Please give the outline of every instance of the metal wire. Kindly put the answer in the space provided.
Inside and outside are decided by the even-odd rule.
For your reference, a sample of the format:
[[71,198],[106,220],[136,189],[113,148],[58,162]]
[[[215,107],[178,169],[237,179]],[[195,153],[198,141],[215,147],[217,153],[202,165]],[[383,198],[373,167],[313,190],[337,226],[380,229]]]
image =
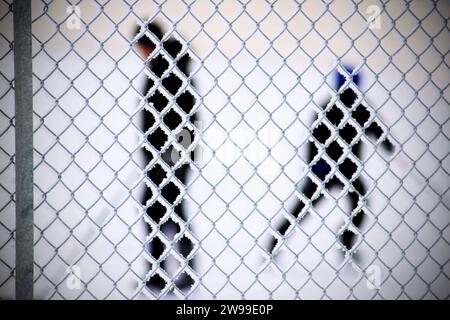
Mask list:
[[[448,3],[444,1],[287,1],[55,1],[33,1],[34,160],[35,232],[35,298],[66,299],[256,298],[377,299],[448,299],[450,294],[449,187],[448,18]],[[11,298],[14,262],[10,256],[14,246],[13,151],[4,139],[13,139],[12,109],[1,107],[0,149],[1,262],[0,287],[2,297]],[[0,57],[1,105],[13,105],[13,74],[6,69],[12,58],[12,48]],[[143,57],[138,43],[147,36],[156,46]],[[179,97],[188,92],[194,101],[187,112]],[[160,26],[162,39],[146,27],[149,21]],[[165,135],[161,148],[151,143],[151,135]],[[174,92],[164,84],[169,77],[181,83]],[[182,45],[175,55],[164,45],[173,41]],[[343,96],[350,90],[356,94],[356,103],[347,103]],[[0,19],[2,25],[11,20],[11,6]],[[184,56],[191,60],[188,72],[179,65]],[[2,32],[1,40],[10,48],[12,39]],[[149,127],[142,126],[144,116],[155,119]],[[164,106],[158,107],[152,98],[159,94]],[[342,114],[337,123],[329,116],[333,111]],[[167,123],[169,118],[178,119],[176,129]],[[344,154],[334,160],[331,148]],[[368,114],[367,121],[361,121],[357,113]],[[158,72],[154,63],[168,64]],[[191,243],[187,255],[182,242]],[[328,138],[316,132],[324,129]],[[363,149],[356,155],[355,144]],[[143,88],[149,78],[153,85]],[[163,177],[157,182],[155,170]],[[352,132],[346,141],[345,131]],[[162,248],[156,256],[155,246]]]
[[15,239],[14,235],[15,227],[15,172],[14,157],[15,153],[14,138],[14,83],[13,36],[12,1],[2,1],[2,13],[0,19],[0,27],[2,31],[0,35],[1,46],[2,50],[0,58],[0,63],[1,67],[0,72],[1,83],[0,88],[0,99],[2,106],[0,109],[0,121],[1,125],[0,134],[0,210],[1,214],[0,223],[0,286],[1,298],[15,298],[14,270],[15,266]]

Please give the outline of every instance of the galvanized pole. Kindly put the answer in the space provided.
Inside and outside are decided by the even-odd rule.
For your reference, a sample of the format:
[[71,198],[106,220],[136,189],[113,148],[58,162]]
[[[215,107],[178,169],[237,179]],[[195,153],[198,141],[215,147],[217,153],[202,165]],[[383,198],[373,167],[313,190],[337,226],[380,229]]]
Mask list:
[[14,0],[13,4],[14,26],[14,57],[15,79],[15,132],[16,204],[16,299],[25,300],[33,299],[33,182],[33,116],[32,67],[31,13],[31,0]]

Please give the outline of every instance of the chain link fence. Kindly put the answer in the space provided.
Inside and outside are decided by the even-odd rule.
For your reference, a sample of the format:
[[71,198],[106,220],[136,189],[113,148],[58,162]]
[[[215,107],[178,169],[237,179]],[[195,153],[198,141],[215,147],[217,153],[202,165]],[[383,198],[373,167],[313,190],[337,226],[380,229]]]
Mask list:
[[[448,299],[450,292],[449,196],[450,144],[449,140],[448,1],[221,1],[41,0],[32,2],[34,146],[34,297],[40,299],[152,299],[164,298],[323,299]],[[0,54],[0,297],[14,299],[14,81],[12,38],[12,0],[0,2],[1,49]],[[150,22],[159,27],[161,34],[146,25]]]
[[0,5],[0,29],[2,30],[0,38],[1,45],[0,60],[1,69],[0,70],[0,99],[1,103],[0,114],[0,208],[1,215],[0,224],[0,287],[4,297],[10,297],[6,293],[14,292],[14,273],[15,261],[14,252],[15,248],[14,239],[15,222],[14,181],[15,177],[14,166],[14,79],[13,57],[12,10],[11,3],[7,1],[3,1]]

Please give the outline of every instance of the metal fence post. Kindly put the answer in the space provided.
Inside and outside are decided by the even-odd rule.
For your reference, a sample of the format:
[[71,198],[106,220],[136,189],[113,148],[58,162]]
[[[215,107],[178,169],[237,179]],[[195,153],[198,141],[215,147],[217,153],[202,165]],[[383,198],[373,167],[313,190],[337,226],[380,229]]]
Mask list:
[[15,122],[16,174],[16,299],[33,299],[33,128],[32,55],[31,26],[31,0],[14,0],[13,4],[14,26],[14,57],[15,79]]

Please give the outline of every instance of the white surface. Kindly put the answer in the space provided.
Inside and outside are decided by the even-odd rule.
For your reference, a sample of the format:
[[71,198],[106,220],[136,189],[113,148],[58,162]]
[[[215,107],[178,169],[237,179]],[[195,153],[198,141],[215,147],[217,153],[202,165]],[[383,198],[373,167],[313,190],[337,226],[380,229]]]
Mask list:
[[[397,88],[402,75],[392,64],[381,73],[388,61],[381,49],[366,58],[366,64],[362,66],[363,88],[373,107],[391,129],[390,133],[401,152],[389,162],[379,149],[366,148],[365,182],[373,188],[369,197],[368,217],[362,229],[364,240],[358,248],[360,260],[353,265],[343,261],[335,241],[336,232],[342,226],[348,205],[345,200],[339,202],[341,208],[334,208],[333,200],[324,201],[294,230],[274,264],[270,264],[260,247],[265,247],[271,236],[268,219],[274,219],[273,227],[295,202],[295,185],[301,178],[305,167],[301,145],[306,140],[314,103],[322,103],[328,94],[323,75],[333,70],[337,58],[329,51],[339,54],[346,63],[359,65],[364,59],[355,49],[369,53],[377,42],[369,34],[353,46],[347,40],[329,41],[328,48],[312,62],[310,57],[324,45],[319,38],[307,37],[298,49],[298,43],[286,33],[258,63],[253,55],[261,55],[269,45],[266,39],[256,36],[245,44],[248,50],[234,57],[243,43],[228,37],[217,45],[227,56],[213,50],[214,44],[203,33],[193,41],[192,50],[205,59],[194,76],[202,99],[199,110],[203,135],[200,145],[204,151],[203,159],[191,173],[186,205],[192,220],[192,232],[202,243],[196,256],[198,272],[204,276],[190,298],[346,298],[449,297],[449,276],[448,152],[449,148],[448,71],[443,64],[431,73],[433,82],[427,82],[429,73],[416,64],[416,56],[429,40],[425,35],[410,45],[416,53],[405,50],[396,55],[394,65],[405,72],[415,65]],[[36,269],[36,298],[114,298],[135,297],[138,278],[144,277],[147,267],[142,250],[145,237],[145,226],[137,204],[130,194],[139,199],[143,190],[138,166],[143,164],[137,147],[139,130],[130,125],[129,117],[139,108],[138,93],[143,84],[142,61],[133,53],[126,54],[128,43],[116,33],[103,51],[89,63],[92,72],[85,72],[73,83],[59,73],[52,73],[55,63],[41,51],[34,60],[34,73],[41,78],[46,78],[44,91],[35,78],[35,128],[39,126],[39,116],[45,116],[44,125],[35,132],[35,182],[36,262],[43,270]],[[72,80],[83,70],[84,63],[72,51],[60,64],[61,70]],[[82,281],[88,283],[87,290],[69,290],[66,284],[68,265],[80,266]],[[381,269],[382,284],[379,291],[369,289],[362,273],[373,264]],[[86,59],[92,58],[100,47],[86,34],[74,47]],[[45,46],[53,59],[61,59],[71,49],[63,39],[56,39]],[[421,64],[431,71],[441,59],[439,52],[428,51],[422,55]],[[37,38],[44,41],[48,35],[48,20],[42,19],[33,25]],[[190,38],[197,26],[179,21],[177,31]],[[402,38],[386,37],[384,43],[387,52],[394,52]],[[301,14],[291,27],[296,36],[306,36],[298,26],[308,25]],[[204,29],[216,38],[220,38],[220,24],[210,23]],[[93,29],[100,38],[112,32],[107,22]],[[252,30],[243,21],[233,26],[240,36]],[[123,23],[121,31],[128,37],[134,21],[131,17]],[[277,23],[263,27],[273,40],[279,27]],[[317,30],[323,34],[333,28],[333,23],[317,23]],[[176,16],[176,2],[169,2],[164,11]],[[135,13],[144,16],[152,9],[138,5]],[[69,39],[76,39],[80,31],[68,31],[62,27]],[[82,11],[86,20],[97,11],[85,7]],[[192,13],[200,15],[207,6],[194,6]],[[290,5],[277,9],[287,19]],[[126,12],[118,7],[108,7],[110,14]],[[105,52],[120,60],[118,70]],[[363,28],[365,21],[361,19],[350,24]],[[53,148],[55,134],[60,136],[60,144]],[[254,8],[249,10],[257,17],[265,16]],[[70,90],[55,104],[54,96],[60,96],[66,90]],[[65,16],[56,6],[52,14]],[[102,90],[96,76],[105,79]],[[132,78],[135,89],[130,88],[127,77]],[[306,5],[303,9],[312,14],[316,12]],[[374,34],[380,37],[389,25]],[[96,129],[102,115],[104,125]],[[89,135],[89,145],[85,144],[84,135]],[[114,139],[115,133],[119,136],[120,146]],[[87,103],[80,94],[91,97]],[[83,171],[90,171],[88,182]],[[373,72],[381,74],[377,82]],[[138,165],[130,163],[130,154]],[[354,286],[353,297],[348,286]],[[77,154],[72,163],[70,154]],[[98,272],[101,263],[105,272]],[[45,153],[44,163],[39,153]]]

